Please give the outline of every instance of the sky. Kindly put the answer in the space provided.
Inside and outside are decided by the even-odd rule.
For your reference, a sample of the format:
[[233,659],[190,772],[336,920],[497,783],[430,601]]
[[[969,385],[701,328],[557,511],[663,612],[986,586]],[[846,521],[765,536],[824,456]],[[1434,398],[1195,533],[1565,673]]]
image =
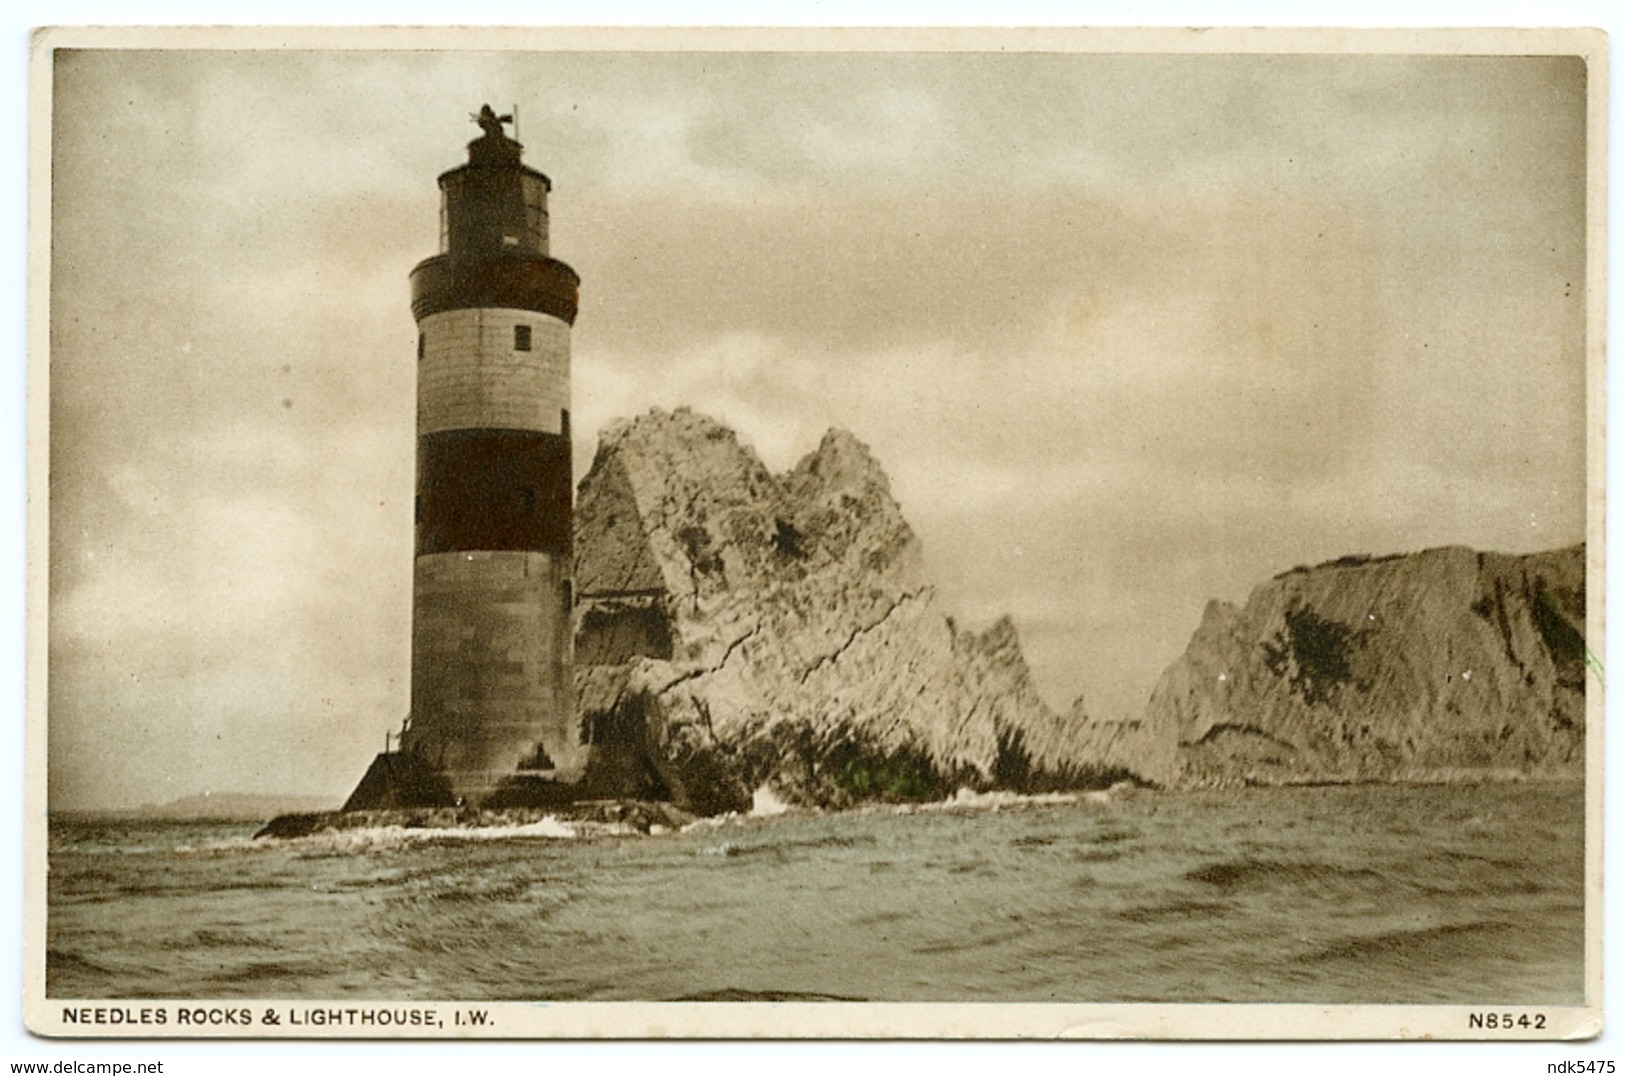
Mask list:
[[344,796],[408,708],[415,341],[405,276],[437,244],[437,174],[462,162],[479,104],[517,110],[527,162],[552,177],[552,250],[583,277],[572,363],[578,477],[605,422],[686,405],[727,422],[781,471],[841,425],[872,447],[921,543],[945,610],[973,628],[1010,614],[1044,697],[1106,718],[1135,716],[1214,598],[1242,602],[1254,585],[1299,563],[1452,544],[1525,553],[1585,538],[1585,67],[1574,58],[1010,53],[76,51],[56,58],[51,192],[49,709],[52,806],[104,808],[223,791]]

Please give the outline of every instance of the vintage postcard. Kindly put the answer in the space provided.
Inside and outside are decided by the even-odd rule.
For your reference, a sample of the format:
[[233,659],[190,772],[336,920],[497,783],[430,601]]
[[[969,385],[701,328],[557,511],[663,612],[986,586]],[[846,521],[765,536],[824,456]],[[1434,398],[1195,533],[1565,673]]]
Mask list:
[[36,1034],[63,1037],[1584,1039],[1600,1033],[1605,38],[1589,31],[41,30],[32,57],[29,770],[25,1021]]

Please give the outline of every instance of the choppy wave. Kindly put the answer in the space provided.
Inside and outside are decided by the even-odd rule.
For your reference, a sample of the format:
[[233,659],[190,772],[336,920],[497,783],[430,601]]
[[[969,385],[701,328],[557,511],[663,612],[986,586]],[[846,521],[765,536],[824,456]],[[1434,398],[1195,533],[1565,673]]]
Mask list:
[[683,828],[685,832],[729,827],[786,816],[823,816],[833,813],[853,816],[880,815],[907,816],[917,814],[997,812],[1085,804],[1109,804],[1135,794],[1140,790],[1125,784],[1110,789],[1074,792],[1022,793],[1002,790],[980,791],[965,786],[943,800],[893,803],[876,802],[864,803],[843,812],[827,812],[821,809],[799,807],[782,800],[770,787],[764,786],[754,792],[752,810],[698,819]]
[[173,850],[181,855],[212,855],[250,851],[291,851],[295,853],[321,852],[343,854],[384,851],[416,845],[445,842],[484,842],[582,839],[636,835],[638,831],[626,824],[578,820],[561,820],[553,816],[547,816],[534,822],[480,827],[415,827],[394,825],[325,830],[298,837],[270,839],[251,837],[229,837],[193,845],[176,846]]
[[1193,920],[1224,914],[1234,909],[1234,905],[1225,902],[1189,899],[1173,899],[1135,906],[1119,911],[1118,918],[1137,923],[1160,923],[1174,921],[1187,923]]
[[[1584,994],[1584,790],[1372,787],[1175,795],[964,794],[939,803],[830,814],[799,810],[713,820],[655,838],[618,825],[546,820],[476,829],[376,827],[257,842],[237,826],[51,828],[46,988],[51,997],[155,996],[655,1000],[1124,1001],[1572,1003]],[[168,849],[136,857],[118,851],[120,839]]]
[[1305,886],[1338,886],[1361,885],[1369,887],[1380,887],[1392,884],[1384,875],[1368,867],[1348,866],[1322,861],[1286,861],[1267,858],[1239,858],[1205,864],[1187,871],[1186,878],[1223,891],[1230,891],[1287,886],[1302,890]]
[[1322,946],[1302,958],[1308,962],[1367,961],[1373,958],[1403,958],[1407,960],[1421,960],[1428,952],[1445,948],[1469,946],[1504,935],[1513,928],[1509,924],[1493,922],[1444,924],[1412,929],[1395,930],[1347,938]]
[[88,972],[102,975],[111,974],[110,969],[75,952],[50,946],[46,954],[46,967],[48,973],[79,972]]
[[831,834],[813,837],[786,836],[776,840],[772,836],[746,841],[726,841],[712,845],[702,845],[696,853],[703,856],[719,856],[727,858],[762,855],[782,855],[792,852],[814,849],[835,848],[850,848],[855,846],[875,843],[875,837],[871,835]]
[[717,989],[675,996],[669,1000],[684,1002],[856,1002],[868,1000],[858,996],[785,990],[752,990],[736,988]]
[[770,786],[763,785],[753,792],[751,809],[749,815],[753,817],[771,817],[787,813],[794,809],[792,805],[778,796]]

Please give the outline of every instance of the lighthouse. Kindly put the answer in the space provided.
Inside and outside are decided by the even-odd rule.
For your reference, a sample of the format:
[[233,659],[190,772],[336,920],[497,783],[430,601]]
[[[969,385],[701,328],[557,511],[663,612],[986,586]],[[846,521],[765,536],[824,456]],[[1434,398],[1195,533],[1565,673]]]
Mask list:
[[548,177],[521,162],[522,146],[503,130],[512,117],[496,115],[487,104],[475,118],[484,133],[468,145],[468,162],[440,175],[440,251],[411,270],[411,307],[417,328],[416,478],[410,712],[395,748],[377,757],[346,809],[453,804],[506,805],[562,800],[583,768],[585,753],[575,715],[572,681],[572,473],[570,427],[570,339],[577,311],[579,276],[549,254]]

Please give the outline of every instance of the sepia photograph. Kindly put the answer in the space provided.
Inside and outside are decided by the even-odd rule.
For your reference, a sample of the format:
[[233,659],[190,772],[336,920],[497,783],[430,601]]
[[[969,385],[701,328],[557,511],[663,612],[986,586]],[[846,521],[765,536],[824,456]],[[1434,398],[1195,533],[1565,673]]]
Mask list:
[[1605,37],[1589,31],[538,30],[53,30],[35,37],[32,59],[29,798],[24,997],[28,1027],[47,1037],[1027,1037],[1561,1039],[1600,1032]]

